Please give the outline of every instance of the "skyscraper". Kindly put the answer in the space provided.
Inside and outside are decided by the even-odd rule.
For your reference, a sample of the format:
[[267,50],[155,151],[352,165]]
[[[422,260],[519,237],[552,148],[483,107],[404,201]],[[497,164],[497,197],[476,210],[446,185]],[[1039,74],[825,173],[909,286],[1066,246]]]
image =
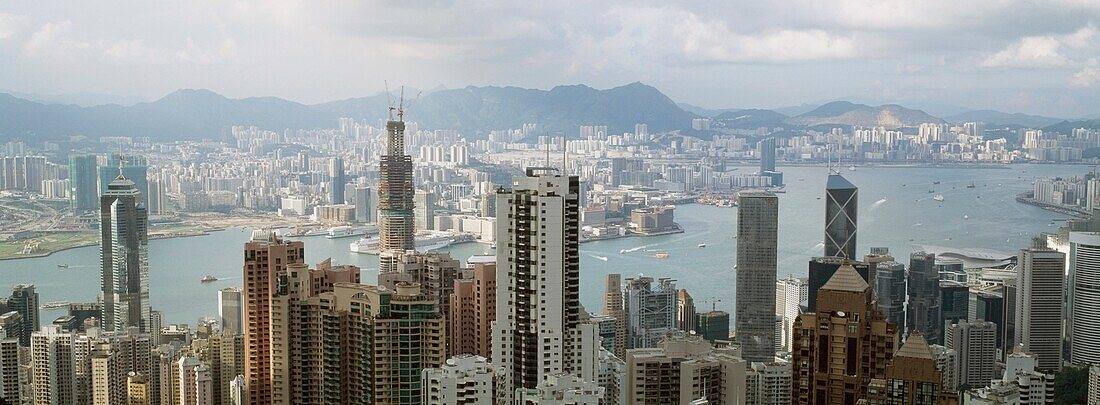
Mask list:
[[234,335],[243,333],[242,324],[243,326],[243,289],[236,287],[229,287],[219,291],[218,296],[219,319],[223,333]]
[[757,153],[760,159],[760,167],[759,172],[762,175],[768,172],[774,172],[776,168],[776,158],[775,153],[776,145],[776,141],[774,137],[769,137],[761,140],[757,143]]
[[[673,404],[686,405],[699,403],[729,405],[742,405],[746,403],[746,362],[738,355],[736,346],[727,345],[716,347],[699,336],[683,336],[664,340],[658,347],[628,350],[625,360],[628,374],[626,379],[627,393],[625,404]],[[703,398],[708,402],[694,402]]]
[[258,230],[253,232],[251,240],[245,244],[243,273],[244,277],[244,307],[246,311],[245,348],[245,379],[247,384],[249,403],[256,405],[272,404],[271,345],[271,297],[278,287],[277,275],[290,265],[304,263],[304,244],[300,241],[284,241],[274,234]]
[[414,197],[416,230],[429,230],[434,229],[435,199],[435,193],[428,191],[416,191]]
[[792,326],[795,320],[802,312],[801,307],[807,306],[808,298],[808,286],[807,279],[803,278],[796,278],[789,274],[785,279],[780,279],[776,281],[776,316],[782,318],[782,334],[776,337],[779,347],[786,351],[790,351],[793,343],[792,334]]
[[105,165],[99,166],[99,195],[102,196],[109,190],[110,183],[119,175],[121,166],[121,173],[126,179],[130,180],[139,191],[141,196],[140,200],[145,207],[149,206],[148,200],[149,192],[147,175],[148,169],[148,162],[145,157],[132,155],[128,156],[123,156],[116,154],[111,154],[107,156]]
[[942,373],[937,369],[935,358],[927,342],[918,332],[913,332],[886,366],[885,379],[872,379],[869,385],[871,391],[877,391],[878,396],[873,394],[869,395],[870,403],[893,404],[932,405],[946,403],[944,401],[952,399],[951,403],[958,403],[953,394],[946,394],[942,381]]
[[874,300],[871,288],[851,265],[842,265],[820,291],[816,307],[818,312],[800,315],[794,326],[796,339],[793,352],[791,402],[804,405],[853,404],[867,397],[867,382],[885,377],[887,363],[895,352],[898,341],[895,325],[887,322]]
[[870,285],[874,279],[871,273],[871,266],[867,263],[834,256],[824,256],[822,257],[815,257],[810,260],[808,264],[808,300],[807,305],[810,313],[815,311],[818,292],[822,286],[830,280],[840,266],[846,263],[856,269],[857,273]]
[[343,157],[337,156],[332,158],[330,168],[330,174],[331,191],[329,200],[331,204],[344,204],[345,198],[345,189],[347,181],[344,166]]
[[105,330],[120,330],[130,327],[137,327],[146,332],[151,330],[151,309],[149,299],[148,244],[148,217],[140,190],[121,171],[109,184],[101,197],[100,210],[101,250],[101,296],[104,318],[101,324]]
[[1014,340],[1024,351],[1038,356],[1037,364],[1040,370],[1055,371],[1061,370],[1063,350],[1063,322],[1064,310],[1063,306],[1065,254],[1053,250],[1032,248],[1020,250],[1016,281],[1016,302],[1027,303],[1016,308],[1015,336]]
[[399,119],[398,121],[388,121],[386,125],[387,135],[387,149],[380,159],[380,182],[378,187],[379,231],[379,274],[393,271],[396,265],[397,256],[409,250],[414,250],[414,234],[415,230],[413,168],[412,157],[405,152],[405,122]]
[[695,331],[696,321],[696,309],[693,298],[686,289],[680,289],[677,294],[677,300],[676,304],[677,308],[677,327],[681,330],[687,332]]
[[12,331],[20,339],[20,345],[27,347],[30,345],[30,338],[32,333],[38,330],[40,325],[39,306],[39,296],[34,285],[28,284],[20,284],[13,287],[11,296],[7,300],[7,311],[15,311],[21,316],[22,322],[22,329],[17,331]]
[[496,263],[475,263],[472,269],[463,270],[464,277],[454,281],[454,290],[450,298],[447,333],[450,339],[448,356],[470,354],[492,359],[492,324],[495,320],[496,312]]
[[852,259],[856,258],[858,188],[838,173],[829,174],[826,185],[824,256],[842,257]]
[[1100,325],[1100,232],[1070,232],[1070,258],[1068,286],[1069,331],[1067,335],[1069,346],[1069,361],[1076,364],[1100,364]]
[[905,325],[905,304],[907,296],[906,285],[906,273],[904,264],[894,261],[877,263],[875,273],[875,296],[878,301],[880,310],[884,313],[888,321],[897,325],[899,329],[903,329]]
[[996,359],[996,346],[995,348],[996,327],[994,323],[984,321],[971,323],[966,321],[962,321],[949,326],[945,330],[944,346],[955,351],[957,357],[955,373],[959,385],[968,385],[972,387],[981,387],[987,385],[993,379]]
[[708,341],[728,340],[730,338],[729,333],[730,322],[729,321],[729,313],[725,311],[715,310],[698,313],[696,329],[698,334]]
[[944,324],[941,318],[941,304],[942,296],[940,290],[939,275],[935,267],[935,255],[931,253],[919,252],[913,252],[910,257],[909,275],[907,280],[909,295],[906,318],[906,332],[920,331],[927,341],[934,344],[943,342],[943,330]]
[[774,288],[777,272],[778,198],[770,192],[743,192],[738,193],[738,211],[736,262],[736,298],[735,329],[738,340],[741,344],[743,358],[750,362],[773,362],[775,351],[775,305]]
[[674,280],[666,278],[655,280],[651,277],[627,278],[623,294],[624,308],[623,314],[626,320],[627,334],[627,349],[655,347],[662,339],[678,330],[675,322],[676,316],[676,303],[677,291]]
[[501,403],[510,403],[516,389],[535,389],[548,376],[570,374],[586,381],[595,381],[595,369],[585,369],[586,356],[597,351],[595,325],[581,323],[582,310],[579,298],[579,177],[562,175],[549,168],[527,168],[525,176],[513,178],[512,190],[499,190],[497,194],[497,314],[493,332],[493,362],[501,368]]
[[615,325],[616,333],[614,345],[614,354],[619,357],[625,356],[626,342],[626,321],[624,313],[623,296],[621,284],[621,275],[617,273],[611,273],[606,276],[605,283],[604,314],[615,319]]
[[93,155],[79,155],[75,154],[69,156],[70,206],[75,215],[81,215],[95,212],[98,207],[98,201],[99,189],[97,184],[98,178],[98,170],[97,157]]

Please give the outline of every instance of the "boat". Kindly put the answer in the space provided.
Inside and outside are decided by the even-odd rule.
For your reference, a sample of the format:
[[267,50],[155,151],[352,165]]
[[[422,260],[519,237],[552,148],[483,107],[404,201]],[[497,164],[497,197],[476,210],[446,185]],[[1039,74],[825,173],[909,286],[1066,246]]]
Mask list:
[[938,202],[942,202],[944,201],[944,197],[940,194],[938,194],[934,196],[933,199],[934,200]]
[[366,232],[366,228],[361,227],[341,226],[337,226],[328,229],[327,232],[326,238],[331,239],[335,239],[354,236],[364,235]]
[[[418,235],[414,238],[414,249],[419,252],[426,252],[441,249],[451,245],[450,244],[474,241],[474,236],[470,234],[457,234],[450,232],[432,232]],[[375,255],[379,254],[379,236],[370,236],[361,238],[349,244],[349,250],[354,253],[358,253]]]
[[963,218],[965,219],[969,219],[969,218],[968,214],[964,214]]
[[933,181],[933,184],[936,185],[940,184],[940,181],[936,180],[938,181]]
[[622,249],[620,250],[620,254],[631,253],[636,252],[643,249],[645,247],[640,246],[628,249]]
[[698,243],[698,248],[705,248],[707,246],[706,243],[700,243],[699,245]]
[[208,283],[216,281],[218,281],[218,278],[214,276],[210,275],[206,275],[200,279],[201,284],[202,283]]
[[855,171],[856,169],[856,168],[853,164],[851,167],[850,165],[848,171]]
[[69,268],[69,265],[67,264],[57,264],[57,267],[60,268]]
[[971,189],[976,188],[975,184],[972,182],[966,186],[966,188]]
[[599,260],[604,261],[608,261],[608,257],[604,256],[593,255],[593,257]]
[[39,307],[42,309],[54,309],[66,307],[70,305],[70,302],[66,301],[54,301],[43,304]]
[[930,189],[929,188],[928,193],[933,194],[931,193],[935,193],[935,190],[934,189]]
[[665,252],[659,252],[654,255],[655,258],[660,259],[667,259],[670,257],[669,253]]

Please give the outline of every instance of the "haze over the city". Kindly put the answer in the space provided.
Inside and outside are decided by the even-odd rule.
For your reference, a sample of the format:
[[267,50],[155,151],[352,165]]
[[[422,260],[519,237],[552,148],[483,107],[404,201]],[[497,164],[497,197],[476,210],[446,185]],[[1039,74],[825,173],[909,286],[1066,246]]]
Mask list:
[[1070,119],[1100,116],[1100,2],[1083,0],[1026,2],[982,1],[748,1],[701,3],[564,1],[558,2],[472,2],[468,1],[330,2],[187,1],[159,2],[9,1],[0,5],[0,89],[33,99],[86,104],[113,102],[123,104],[156,99],[179,88],[206,88],[230,97],[276,96],[309,104],[374,94],[383,90],[385,81],[425,90],[481,85],[541,88],[580,83],[604,89],[638,81],[654,86],[678,102],[710,108],[773,108],[842,99],[871,104],[898,103],[915,108],[962,111],[985,108]]

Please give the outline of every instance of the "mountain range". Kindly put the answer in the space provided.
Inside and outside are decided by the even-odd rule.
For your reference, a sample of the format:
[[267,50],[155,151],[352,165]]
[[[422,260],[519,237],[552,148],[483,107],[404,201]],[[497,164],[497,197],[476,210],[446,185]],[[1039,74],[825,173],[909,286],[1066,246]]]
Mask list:
[[[633,132],[635,123],[646,123],[651,133],[682,130],[690,134],[692,118],[709,117],[714,121],[713,127],[754,129],[761,127],[793,128],[826,125],[880,126],[892,128],[930,122],[982,121],[994,126],[1049,127],[1083,125],[1100,127],[1098,120],[1064,123],[1059,119],[985,110],[973,111],[941,119],[923,111],[894,104],[875,106],[841,101],[779,109],[706,109],[677,103],[653,87],[637,82],[601,91],[584,85],[558,86],[548,90],[487,86],[456,89],[436,88],[424,95],[405,98],[406,119],[416,121],[422,129],[455,129],[472,138],[482,138],[491,130],[517,128],[526,123],[537,123],[541,133],[572,135],[582,125],[606,125],[611,133]],[[374,122],[386,118],[394,97],[384,93],[317,104],[304,104],[275,97],[255,97],[232,99],[204,89],[182,89],[154,101],[127,105],[109,104],[86,106],[35,101],[0,92],[0,138],[43,139],[64,140],[73,135],[98,136],[146,136],[160,140],[221,138],[232,125],[253,125],[267,129],[336,127],[337,118],[348,117]]]

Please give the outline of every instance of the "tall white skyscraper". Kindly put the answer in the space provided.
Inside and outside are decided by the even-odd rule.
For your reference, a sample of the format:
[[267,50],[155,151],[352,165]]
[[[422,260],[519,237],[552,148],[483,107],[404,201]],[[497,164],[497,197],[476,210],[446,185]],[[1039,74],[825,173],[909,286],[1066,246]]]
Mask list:
[[803,278],[796,278],[791,275],[784,279],[780,279],[776,281],[776,316],[782,318],[782,334],[776,336],[776,341],[781,344],[776,345],[789,352],[792,348],[792,341],[791,336],[792,326],[795,320],[801,312],[800,307],[808,305],[808,281]]
[[243,334],[242,324],[243,320],[243,309],[242,305],[243,293],[243,289],[236,287],[229,287],[219,291],[218,296],[219,319],[223,333],[239,334]]
[[1100,364],[1100,300],[1100,232],[1070,232],[1070,258],[1068,286],[1068,324],[1069,361],[1076,364]]
[[101,296],[104,318],[101,324],[105,330],[120,330],[136,326],[143,332],[150,331],[151,308],[149,298],[148,245],[148,218],[143,198],[135,182],[124,177],[121,173],[108,184],[101,198]]
[[1063,342],[1062,336],[1063,324],[1065,255],[1060,252],[1044,249],[1024,249],[1020,251],[1017,273],[1016,303],[1027,303],[1016,308],[1015,331],[1014,341],[1021,346],[1024,352],[1036,355],[1038,368],[1042,370],[1056,371],[1061,369]]
[[579,294],[579,179],[575,176],[565,176],[550,168],[527,168],[525,176],[513,178],[512,190],[500,190],[496,196],[498,245],[497,256],[496,320],[493,326],[493,363],[500,367],[498,403],[510,404],[517,389],[535,389],[549,376],[569,374],[587,381],[595,381],[596,371],[593,362],[597,348],[595,324],[583,322]]

